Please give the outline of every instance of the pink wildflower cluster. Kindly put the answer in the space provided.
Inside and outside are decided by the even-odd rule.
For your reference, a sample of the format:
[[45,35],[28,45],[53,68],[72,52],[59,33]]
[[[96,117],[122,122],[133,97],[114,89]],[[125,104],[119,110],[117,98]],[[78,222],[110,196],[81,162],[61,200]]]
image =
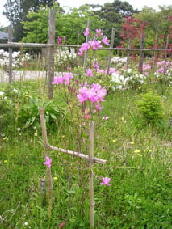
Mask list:
[[96,29],[96,37],[100,37],[103,36],[103,33],[101,29]]
[[[95,36],[98,37],[102,37],[103,35],[103,31],[100,29],[96,29],[96,33]],[[90,36],[90,29],[88,28],[87,27],[83,33],[84,35],[85,36],[87,37]]]
[[88,28],[86,28],[83,34],[85,35],[83,36],[87,36],[86,37],[90,35],[90,29]]
[[103,181],[99,184],[109,186],[112,184],[110,184],[111,178],[105,177],[103,177],[102,180]]
[[[101,41],[99,40],[93,39],[95,40],[90,40],[87,42],[83,43],[81,47],[78,52],[78,55],[81,56],[87,51],[91,49],[94,50],[96,50],[103,47],[102,45],[109,45],[109,41],[107,37],[102,35],[104,34],[103,33],[101,29],[96,29],[96,32],[95,37],[103,37]],[[88,37],[90,34],[90,29],[88,28],[86,28],[84,32],[84,36]]]
[[46,155],[44,165],[48,167],[49,169],[52,165],[52,159],[47,156]]
[[86,76],[91,77],[95,76],[94,75],[92,69],[86,69]]
[[93,40],[88,41],[87,43],[83,43],[81,47],[78,52],[78,55],[81,56],[85,53],[84,52],[88,51],[89,49],[96,50],[100,48],[102,48],[101,41]]
[[73,74],[71,73],[65,73],[61,76],[54,77],[54,79],[52,83],[53,84],[62,84],[69,85],[70,83],[70,79],[73,79]]
[[103,100],[104,102],[104,98],[107,93],[107,91],[106,89],[101,87],[101,85],[97,84],[93,84],[89,86],[84,86],[79,89],[79,93],[78,93],[77,97],[80,103],[85,103],[83,102],[89,101],[94,104],[95,104],[95,107],[97,111],[101,110],[102,108],[100,104]]
[[151,65],[147,64],[143,64],[143,71],[144,75],[148,75],[150,70],[151,70]]
[[161,74],[165,74],[167,71],[168,70],[172,68],[172,63],[168,61],[159,61],[161,62],[157,62],[157,71],[156,72]]

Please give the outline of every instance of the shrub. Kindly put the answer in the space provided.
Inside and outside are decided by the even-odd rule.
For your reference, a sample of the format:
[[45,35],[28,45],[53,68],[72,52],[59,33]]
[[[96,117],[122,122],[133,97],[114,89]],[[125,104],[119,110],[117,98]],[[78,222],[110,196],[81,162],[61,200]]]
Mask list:
[[164,118],[163,110],[161,101],[161,97],[156,94],[152,93],[154,92],[149,92],[147,93],[142,95],[140,99],[136,102],[137,104],[138,109],[140,113],[141,114],[143,119],[147,124],[151,124],[156,125],[162,123],[162,122]]
[[[40,103],[38,100],[34,99],[30,99],[30,100],[27,104],[23,104],[19,111],[18,120],[18,127],[22,130],[28,129],[32,131],[35,130],[39,129],[40,125],[40,121],[39,112]],[[67,116],[67,113],[64,108],[59,105],[54,104],[52,101],[51,101],[44,104],[45,112],[45,118],[47,126],[48,129],[53,131],[57,129],[57,125],[67,119],[66,114]]]

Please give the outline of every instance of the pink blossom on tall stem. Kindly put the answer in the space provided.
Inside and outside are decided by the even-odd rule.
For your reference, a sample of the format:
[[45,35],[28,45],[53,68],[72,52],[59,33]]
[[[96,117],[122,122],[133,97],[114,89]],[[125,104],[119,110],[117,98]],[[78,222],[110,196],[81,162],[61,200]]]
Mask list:
[[90,29],[88,28],[86,28],[84,32],[84,36],[86,36],[86,37],[90,35]]
[[86,69],[86,75],[89,77],[93,77],[94,75],[92,70],[90,69]]
[[46,155],[44,165],[48,167],[49,169],[52,165],[52,159],[47,156]]
[[110,43],[108,42],[110,42],[106,36],[104,36],[102,40],[102,43],[105,45],[110,45]]
[[96,29],[96,37],[100,37],[103,36],[103,33],[101,29]]
[[110,186],[112,184],[108,183],[112,180],[110,179],[112,178],[104,177],[102,178],[102,182],[99,184],[104,185]]
[[87,43],[83,43],[81,47],[78,51],[78,55],[81,56],[85,53],[84,52],[88,51],[90,49],[90,45]]
[[96,62],[93,62],[93,65],[94,69],[98,70],[100,68],[98,62],[94,61]]
[[97,84],[91,84],[93,85],[81,87],[79,90],[79,92],[77,96],[78,99],[80,103],[84,103],[85,101],[89,101],[93,103],[99,103],[103,101],[105,96],[107,93],[106,89],[101,87],[101,85]]
[[101,44],[101,42],[96,40],[92,40],[88,41],[88,43],[89,44],[91,49],[96,50],[103,47]]
[[69,85],[70,84],[70,80],[73,79],[73,74],[69,72],[65,73],[61,76],[55,77],[54,78],[52,84],[62,84]]
[[62,44],[63,38],[64,37],[58,36],[57,39],[57,44],[60,45]]

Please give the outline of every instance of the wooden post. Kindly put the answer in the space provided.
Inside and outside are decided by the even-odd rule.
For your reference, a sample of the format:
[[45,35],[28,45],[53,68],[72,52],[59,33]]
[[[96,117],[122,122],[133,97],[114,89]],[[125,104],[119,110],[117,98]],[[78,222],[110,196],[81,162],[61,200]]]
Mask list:
[[94,121],[91,121],[90,124],[90,144],[89,151],[90,167],[90,183],[89,181],[90,185],[89,189],[90,191],[90,229],[93,229],[94,227],[94,204],[95,206],[94,199],[94,174],[93,170],[94,164],[93,157],[94,159]]
[[[53,202],[53,181],[51,172],[51,168],[47,167],[46,172],[46,185],[47,187],[46,192],[48,204],[48,216],[50,219],[52,210]],[[44,108],[40,108],[39,110],[40,114],[40,122],[42,131],[42,135],[44,144],[44,158],[48,156],[49,156],[48,151],[47,153],[48,141],[47,132],[45,120],[44,115]]]
[[128,44],[127,57],[127,66],[126,66],[128,70],[128,66],[130,62],[130,57],[131,43],[131,39],[129,37]]
[[[115,28],[112,28],[111,35],[111,41],[110,48],[113,48],[114,44],[115,34]],[[110,50],[110,53],[108,59],[107,72],[107,74],[109,74],[109,70],[111,65],[111,61],[113,50]]]
[[[12,49],[10,46],[9,51],[9,64],[8,68],[9,78],[9,83],[13,82],[12,81]],[[8,42],[12,42],[12,27],[13,26],[9,25],[8,30]]]
[[[85,69],[86,68],[87,60],[87,53],[86,51],[84,55],[84,59],[83,68]],[[88,19],[86,28],[90,28],[90,20]],[[86,36],[86,44],[89,40],[89,36]]]
[[138,69],[141,74],[143,73],[143,69],[144,55],[144,50],[143,52],[144,46],[144,33],[142,30],[140,38],[140,54],[139,65],[139,69]]
[[167,51],[169,44],[169,34],[168,34],[166,39],[165,48],[165,55],[164,56],[166,61],[167,55]]
[[[52,84],[54,76],[54,46],[50,46],[49,48],[48,46],[48,98],[51,99],[53,98],[53,84]],[[56,12],[55,8],[51,8],[49,9],[48,22],[48,44],[55,45],[55,18]]]
[[155,71],[156,67],[157,58],[158,54],[155,50],[157,49],[158,45],[158,34],[156,31],[155,36],[155,44],[156,46],[153,51],[153,62],[152,71]]
[[[44,115],[44,108],[40,108],[39,110],[40,114],[40,122],[42,133],[43,140],[45,151],[47,149],[48,145],[48,141],[47,132],[45,120]],[[49,155],[44,155],[47,156]]]

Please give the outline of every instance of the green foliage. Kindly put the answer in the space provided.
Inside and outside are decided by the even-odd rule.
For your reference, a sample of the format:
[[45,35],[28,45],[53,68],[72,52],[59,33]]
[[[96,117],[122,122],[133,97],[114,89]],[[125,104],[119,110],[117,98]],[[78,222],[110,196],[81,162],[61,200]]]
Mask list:
[[[61,14],[57,8],[56,23],[56,31],[57,31],[56,35],[59,36],[65,36],[66,38],[66,43],[69,44],[80,44],[85,41],[85,37],[83,36],[83,32],[86,26],[88,19],[90,19],[91,23],[91,27],[94,31],[97,28],[102,28],[105,24],[104,20],[100,19],[99,16],[93,14],[88,6],[82,6],[82,7],[73,9],[69,12],[65,14]],[[48,19],[47,21],[48,15],[48,9],[42,8],[37,12],[29,12],[28,16],[27,17],[27,21],[23,22],[24,29],[25,33],[23,40],[25,42],[33,42],[46,43],[48,38],[47,33],[48,35]]]
[[149,92],[147,93],[142,95],[140,99],[140,100],[137,101],[137,106],[139,111],[143,118],[146,122],[146,123],[156,125],[156,124],[160,124],[163,120],[164,116],[163,114],[163,110],[162,106],[161,97],[156,94],[153,93],[153,92]]
[[[54,1],[52,0],[11,0],[7,0],[7,3],[3,6],[5,7],[5,11],[4,13],[12,24],[13,26],[14,32],[13,36],[16,41],[20,41],[23,37],[23,22],[28,20],[26,19],[28,12],[30,12],[34,11],[34,12],[38,11],[40,7],[51,7],[54,3]],[[59,6],[58,2],[57,4],[56,2],[55,5]]]
[[5,136],[5,132],[7,131],[14,130],[15,117],[14,108],[14,104],[12,104],[11,100],[9,100],[6,96],[4,100],[4,97],[0,97],[0,127],[1,125],[0,132],[0,137]]
[[[18,115],[18,120],[17,118],[18,125],[17,125],[20,130],[20,131],[28,129],[35,131],[40,129],[40,117],[39,113],[40,101],[34,99],[30,99],[27,104],[23,104],[20,109]],[[50,132],[51,131],[57,130],[58,123],[65,122],[66,118],[66,113],[65,109],[51,101],[46,103],[43,106],[45,110],[45,117],[47,128]]]
[[[123,22],[123,18],[126,16],[130,16],[137,12],[137,11],[133,9],[132,5],[131,5],[126,1],[113,0],[115,1],[111,3],[105,3],[102,7],[101,5],[100,10],[96,11],[94,11],[96,15],[99,15],[101,19],[105,20],[106,22],[105,27],[104,25],[103,29],[110,39],[111,35],[111,32],[112,28],[115,28],[115,45],[118,45],[119,43],[120,37],[119,37],[121,26]],[[92,7],[94,8],[94,4]],[[96,8],[96,5],[95,6]]]
[[[147,23],[146,25],[145,32],[145,47],[152,47],[156,42],[157,47],[165,48],[166,46],[167,37],[170,32],[170,28],[171,22],[169,19],[170,16],[172,16],[172,7],[170,6],[168,7],[160,7],[160,9],[161,10],[157,11],[152,8],[148,7],[143,8],[143,9],[140,13],[135,15],[135,17]],[[167,38],[169,39],[169,44],[171,39]],[[157,20],[158,22],[158,27],[157,24]]]
[[22,40],[23,42],[40,43],[46,43],[48,39],[48,19],[47,21],[48,15],[48,9],[43,9],[43,8],[37,12],[29,12],[28,16],[27,17],[27,21],[23,22],[24,34],[24,36]]
[[28,89],[24,88],[19,88],[17,84],[15,87],[11,86],[7,87],[4,91],[4,95],[0,100],[0,123],[1,127],[0,134],[3,135],[12,135],[16,133],[16,130],[20,135],[24,130],[24,132],[28,131],[31,133],[35,133],[40,132],[39,108],[43,106],[45,110],[45,118],[48,130],[53,131],[57,130],[57,127],[63,123],[67,123],[68,121],[67,114],[66,110],[62,104],[58,104],[52,101],[45,102],[41,102],[41,98],[35,96],[29,93]]
[[[99,229],[110,228],[119,228],[123,229],[134,228],[171,228],[172,207],[171,204],[172,189],[171,176],[171,133],[166,133],[162,136],[147,125],[143,130],[137,131],[130,120],[131,113],[135,110],[135,99],[138,95],[138,92],[133,90],[127,90],[123,91],[116,91],[112,94],[108,95],[104,104],[104,108],[97,118],[95,128],[95,156],[101,158],[108,159],[108,163],[104,165],[94,164],[95,212],[95,228]],[[88,184],[89,174],[88,163],[82,160],[57,152],[49,152],[52,159],[53,193],[54,201],[52,212],[52,217],[48,220],[47,208],[47,204],[45,200],[45,191],[40,188],[40,180],[44,178],[45,174],[45,168],[43,164],[44,159],[42,153],[44,149],[40,142],[40,137],[35,135],[31,136],[19,135],[1,139],[1,152],[0,165],[1,183],[4,192],[0,192],[0,201],[1,228],[57,228],[60,223],[65,222],[65,227],[71,229],[89,229],[89,195]],[[78,135],[78,128],[80,133],[80,127],[82,123],[80,116],[76,126],[71,125],[62,125],[63,128],[49,135],[49,141],[53,145],[68,149],[80,149],[80,141],[82,148],[87,155],[88,152],[87,144],[88,133],[88,123],[84,120],[83,127],[86,132],[85,139]],[[166,93],[165,109],[168,110],[172,109],[171,99],[172,95],[169,89]],[[111,186],[106,186],[100,185],[102,176],[106,176],[111,178]],[[39,84],[28,82],[28,94],[35,94],[35,89]],[[20,88],[26,92],[26,83]],[[108,116],[109,120],[103,120],[103,116]],[[28,101],[23,94],[23,101]],[[10,97],[14,97],[14,92],[12,92]],[[36,99],[40,95],[36,93]],[[75,112],[78,106],[74,106]],[[73,117],[72,111],[69,116]]]

